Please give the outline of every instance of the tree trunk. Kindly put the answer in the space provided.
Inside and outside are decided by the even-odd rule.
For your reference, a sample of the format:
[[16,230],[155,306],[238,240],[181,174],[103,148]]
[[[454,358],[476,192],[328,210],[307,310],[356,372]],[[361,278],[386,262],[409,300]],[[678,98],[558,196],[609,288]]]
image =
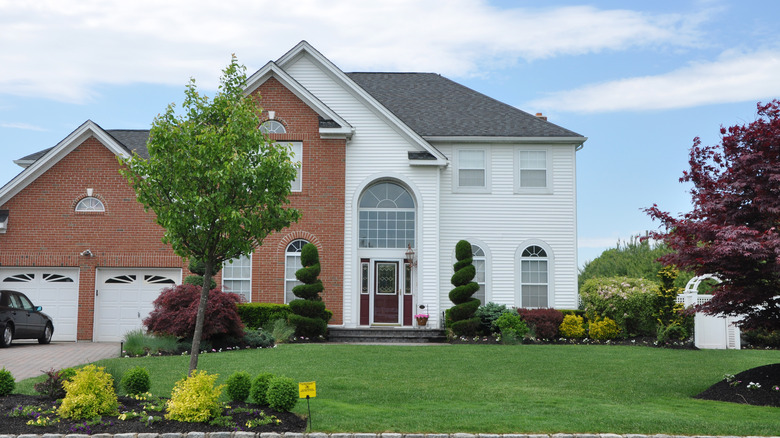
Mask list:
[[203,276],[203,285],[201,291],[198,310],[196,318],[196,324],[191,349],[189,371],[188,375],[191,375],[197,368],[200,345],[204,324],[210,285],[212,278],[211,272],[213,264],[208,259],[205,263],[205,272]]

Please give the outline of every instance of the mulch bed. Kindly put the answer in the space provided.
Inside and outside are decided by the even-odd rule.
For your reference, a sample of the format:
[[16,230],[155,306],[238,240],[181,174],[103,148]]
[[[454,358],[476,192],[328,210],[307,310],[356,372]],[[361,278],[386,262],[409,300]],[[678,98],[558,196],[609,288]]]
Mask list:
[[[224,410],[224,415],[231,417],[232,426],[214,425],[203,423],[186,423],[159,418],[147,423],[145,417],[122,421],[115,416],[106,416],[99,422],[72,421],[64,419],[52,425],[44,426],[27,425],[27,422],[35,419],[35,415],[25,416],[9,416],[13,411],[26,406],[39,406],[41,411],[51,408],[55,403],[50,399],[34,395],[11,394],[5,397],[0,397],[0,434],[20,435],[25,434],[90,434],[109,433],[113,434],[124,433],[161,433],[215,432],[243,430],[253,432],[304,432],[307,426],[307,420],[291,412],[278,412],[269,408],[243,403],[229,403],[230,409]],[[143,411],[142,401],[127,397],[119,397],[119,412],[133,411],[139,413]],[[245,426],[247,421],[261,417],[259,410],[263,411],[266,416],[272,416],[281,421],[277,424],[275,420],[270,424],[249,428]],[[149,415],[163,417],[164,413],[154,412]],[[247,408],[250,412],[236,412],[240,408]]]
[[[761,406],[780,407],[780,364],[772,364],[751,369],[740,373],[728,379],[723,379],[695,397],[699,399],[720,401]],[[760,387],[751,384],[758,384]]]

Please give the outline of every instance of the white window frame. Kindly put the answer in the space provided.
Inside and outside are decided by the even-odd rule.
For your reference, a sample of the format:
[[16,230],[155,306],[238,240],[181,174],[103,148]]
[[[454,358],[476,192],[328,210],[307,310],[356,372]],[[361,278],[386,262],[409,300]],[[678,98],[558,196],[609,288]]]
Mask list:
[[297,164],[296,177],[291,183],[291,192],[302,192],[302,173],[303,151],[302,152],[303,145],[301,141],[294,141],[288,143],[291,150],[292,157],[292,161]]
[[[222,268],[222,290],[225,292],[232,292],[244,297],[246,302],[251,302],[252,280],[252,259],[251,254],[228,260]],[[242,266],[237,269],[232,268],[228,269],[228,267],[239,261],[243,266],[244,262],[248,268],[248,277],[243,276],[227,275],[229,270],[234,275],[236,270],[240,273]],[[246,282],[247,286],[246,290],[242,287],[240,291],[232,290],[226,287],[226,281],[235,282]]]
[[[302,249],[304,245],[310,243],[307,239],[297,238],[289,242],[285,248],[284,281],[284,303],[287,304],[291,301],[298,298],[292,293],[292,288],[303,283],[297,280],[295,276],[295,272],[302,267],[301,258]],[[296,245],[296,251],[290,251],[290,248],[297,242],[302,242]],[[292,271],[289,263],[294,260],[294,265]],[[288,290],[291,295],[288,297]]]
[[[544,146],[525,146],[515,148],[514,155],[514,172],[515,176],[514,189],[516,194],[553,194],[552,157],[551,148]],[[545,187],[525,187],[521,186],[521,175],[523,170],[520,157],[522,152],[544,152],[545,156],[545,168],[527,168],[527,170],[545,170]]]
[[[516,284],[515,299],[516,307],[521,308],[549,308],[553,307],[554,299],[554,257],[551,248],[544,242],[537,240],[530,240],[522,243],[517,249],[515,255],[516,263],[515,272]],[[523,285],[547,285],[547,300],[546,305],[535,307],[529,307],[523,306]],[[523,277],[523,261],[546,261],[547,273],[546,283],[538,282],[527,282]],[[546,257],[542,258],[532,257],[522,257],[525,250],[533,246],[539,247],[545,252]]]
[[[490,193],[491,189],[491,155],[489,147],[471,146],[454,147],[453,184],[453,193]],[[484,184],[480,186],[464,186],[460,185],[460,170],[474,170],[479,168],[463,168],[464,160],[460,159],[463,152],[482,152],[484,157]]]
[[[103,202],[99,199],[92,196],[88,196],[81,199],[76,205],[74,210],[77,212],[105,212],[105,206]],[[87,204],[89,201],[89,205]]]
[[[485,305],[488,301],[488,290],[487,286],[488,282],[489,263],[488,254],[483,244],[471,243],[472,247],[472,263],[475,267],[477,273],[475,276],[474,281],[479,284],[480,288],[473,296],[474,298],[478,294],[482,296],[481,305]],[[482,262],[483,272],[482,271],[483,277],[480,282],[479,275],[479,269],[477,268],[478,262]],[[481,255],[474,254],[478,251],[482,253]]]
[[261,124],[259,128],[262,133],[269,134],[282,134],[286,133],[286,127],[280,122],[276,120],[267,120]]

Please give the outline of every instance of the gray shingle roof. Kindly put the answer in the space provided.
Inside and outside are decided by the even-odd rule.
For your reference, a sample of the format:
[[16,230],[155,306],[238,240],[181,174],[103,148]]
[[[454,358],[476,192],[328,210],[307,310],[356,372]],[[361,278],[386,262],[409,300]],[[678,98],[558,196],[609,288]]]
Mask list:
[[[423,137],[440,136],[531,137],[582,137],[581,135],[489,97],[434,73],[347,73],[348,77],[361,87],[418,134]],[[133,130],[111,129],[105,131],[128,150],[146,159],[149,155],[146,146],[150,130]],[[36,161],[52,148],[48,148],[26,156],[16,161]],[[329,127],[328,121],[320,120],[321,126]]]
[[484,95],[435,73],[346,73],[350,78],[417,133],[422,136],[477,136],[500,137],[582,137],[581,135]]

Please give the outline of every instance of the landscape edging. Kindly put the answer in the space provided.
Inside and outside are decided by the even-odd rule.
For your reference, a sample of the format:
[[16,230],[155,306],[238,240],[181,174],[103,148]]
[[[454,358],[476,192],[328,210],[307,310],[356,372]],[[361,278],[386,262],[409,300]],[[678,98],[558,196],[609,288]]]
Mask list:
[[[482,434],[456,433],[452,434],[396,433],[334,433],[330,434],[317,432],[313,433],[275,433],[271,432],[261,433],[239,431],[235,432],[200,432],[178,433],[143,433],[95,434],[91,435],[83,434],[24,434],[20,435],[0,434],[0,438],[759,438],[751,436],[746,437],[738,436],[722,436],[716,437],[708,435],[677,435],[655,434],[651,435],[637,434],[612,434],[606,433],[592,434]],[[780,438],[775,436],[761,438]]]

